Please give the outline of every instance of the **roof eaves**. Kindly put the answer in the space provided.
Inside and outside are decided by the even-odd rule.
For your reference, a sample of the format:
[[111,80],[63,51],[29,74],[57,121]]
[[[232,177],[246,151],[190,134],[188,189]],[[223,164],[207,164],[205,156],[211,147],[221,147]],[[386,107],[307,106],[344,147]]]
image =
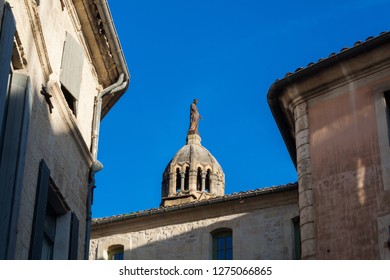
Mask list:
[[109,96],[103,103],[102,110],[102,119],[114,105],[127,90],[130,83],[130,75],[125,58],[119,39],[113,20],[107,1],[108,0],[95,0],[96,5],[99,13],[101,17],[102,23],[105,29],[107,39],[112,49],[111,53],[112,53],[118,73],[118,79],[120,74],[124,73],[124,80],[127,84],[124,89],[114,95]]
[[102,111],[102,119],[126,91],[129,85],[130,79],[130,74],[125,59],[124,55],[114,24],[107,0],[97,0],[93,1],[87,0],[72,0],[76,12],[79,19],[81,31],[82,31],[88,48],[91,55],[91,61],[95,68],[99,83],[105,88],[117,82],[120,75],[124,74],[123,88],[113,95],[108,95],[103,98]]
[[390,42],[390,32],[386,31],[381,33],[378,37],[369,37],[363,42],[359,41],[355,42],[354,46],[350,48],[342,48],[339,53],[332,53],[326,58],[321,58],[315,63],[311,62],[305,67],[300,67],[293,73],[290,72],[286,74],[284,78],[275,81],[271,86],[267,94],[267,100],[273,116],[277,124],[279,130],[285,143],[291,158],[296,168],[297,167],[296,156],[295,137],[293,128],[290,124],[281,104],[279,99],[282,91],[286,86],[309,76],[314,75],[323,70],[342,61],[346,60],[368,51],[386,42]]

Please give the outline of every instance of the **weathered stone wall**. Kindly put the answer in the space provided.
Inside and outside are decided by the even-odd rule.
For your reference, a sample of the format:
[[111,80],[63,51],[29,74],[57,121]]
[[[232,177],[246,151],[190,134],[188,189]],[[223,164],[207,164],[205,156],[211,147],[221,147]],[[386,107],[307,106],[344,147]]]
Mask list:
[[[88,57],[87,51],[83,44],[82,35],[79,30],[77,21],[72,10],[71,1],[63,1],[66,5],[62,10],[61,1],[39,1],[40,5],[36,6],[35,1],[10,0],[16,20],[17,32],[24,50],[24,54],[27,62],[26,68],[19,70],[24,72],[30,77],[32,84],[33,101],[30,121],[26,165],[23,183],[23,189],[18,230],[16,254],[16,259],[27,259],[29,251],[39,166],[41,159],[45,160],[51,172],[51,176],[67,203],[80,221],[79,235],[78,258],[83,258],[86,223],[86,203],[89,167],[93,161],[89,151],[91,140],[91,127],[93,111],[93,101],[100,87]],[[81,86],[81,91],[77,117],[72,114],[60,89],[59,78],[61,70],[61,61],[66,31],[70,33],[79,43],[85,53]],[[48,105],[40,91],[42,85],[46,85],[49,92],[52,96],[53,112],[49,112]]]
[[313,212],[313,196],[311,180],[311,170],[310,145],[310,140],[309,121],[306,102],[302,102],[294,108],[295,131],[296,139],[297,159],[298,181],[299,204],[300,216],[301,243],[302,251],[302,259],[314,259],[316,254],[316,242],[314,221]]
[[298,216],[297,193],[293,192],[272,194],[266,197],[257,197],[243,200],[229,201],[214,205],[209,205],[188,209],[184,209],[148,216],[126,220],[122,222],[93,226],[92,231],[90,253],[90,259],[107,259],[107,249],[113,245],[124,245],[124,258],[137,260],[148,259],[212,259],[212,237],[211,232],[219,228],[231,228],[233,233],[233,259],[293,259],[294,239],[292,218]]

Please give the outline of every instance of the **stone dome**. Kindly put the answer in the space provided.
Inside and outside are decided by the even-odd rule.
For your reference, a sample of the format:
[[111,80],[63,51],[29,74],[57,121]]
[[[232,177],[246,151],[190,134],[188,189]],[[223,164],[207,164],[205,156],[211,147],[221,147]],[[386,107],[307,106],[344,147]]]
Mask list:
[[193,160],[197,161],[204,166],[208,166],[213,169],[222,173],[222,169],[220,165],[215,158],[206,148],[201,145],[193,144],[186,144],[176,153],[171,162],[171,164],[183,165],[184,164],[189,163]]
[[200,136],[196,134],[190,134],[187,138],[187,143],[175,155],[166,168],[163,175],[162,190],[162,206],[175,205],[222,195],[224,195],[225,179],[223,171],[220,165],[213,155],[204,147],[201,144]]

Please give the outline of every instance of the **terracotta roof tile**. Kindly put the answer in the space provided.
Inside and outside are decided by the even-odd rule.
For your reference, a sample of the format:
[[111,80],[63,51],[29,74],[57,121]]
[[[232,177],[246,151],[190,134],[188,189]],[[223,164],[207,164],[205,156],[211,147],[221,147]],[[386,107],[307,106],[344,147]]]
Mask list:
[[[386,34],[390,32],[388,31],[383,31],[385,32],[381,32],[377,37],[373,36],[368,37],[365,41],[356,41],[353,45],[352,47],[343,47],[338,53],[334,52],[329,55],[329,56],[325,58],[321,58],[316,62],[311,62],[305,67],[301,67],[297,68],[294,72],[288,72],[285,74],[285,78],[286,77],[290,76],[296,73],[312,66],[316,64],[326,60],[341,53],[351,50],[353,48],[363,44],[378,37]],[[280,79],[276,80],[277,81]]]

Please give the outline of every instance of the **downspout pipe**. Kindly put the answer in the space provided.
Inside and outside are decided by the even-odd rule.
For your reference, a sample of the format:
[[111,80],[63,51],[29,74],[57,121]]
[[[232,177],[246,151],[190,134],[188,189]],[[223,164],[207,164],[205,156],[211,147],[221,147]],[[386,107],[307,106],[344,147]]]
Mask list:
[[95,98],[94,109],[94,113],[92,125],[91,153],[94,160],[98,159],[97,158],[98,144],[98,140],[100,128],[101,115],[102,101],[103,97],[107,95],[114,94],[120,90],[121,89],[125,88],[127,84],[127,81],[124,82],[124,74],[122,73],[119,77],[116,83],[115,83],[101,91]]
[[91,152],[93,158],[93,162],[90,168],[89,177],[88,189],[87,200],[86,207],[87,205],[86,222],[85,247],[84,254],[84,259],[87,260],[89,259],[89,246],[91,227],[92,213],[93,195],[93,191],[95,187],[95,174],[103,169],[103,164],[97,160],[98,142],[101,116],[102,100],[106,95],[113,95],[126,89],[128,82],[125,78],[125,74],[121,73],[118,78],[117,82],[102,90],[95,98],[93,119],[92,123]]

